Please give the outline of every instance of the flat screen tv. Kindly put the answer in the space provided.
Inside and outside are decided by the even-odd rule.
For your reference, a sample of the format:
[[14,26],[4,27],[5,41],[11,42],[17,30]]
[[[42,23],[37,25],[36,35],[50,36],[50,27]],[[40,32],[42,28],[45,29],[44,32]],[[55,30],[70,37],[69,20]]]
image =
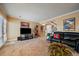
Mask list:
[[20,28],[20,34],[31,34],[31,28]]

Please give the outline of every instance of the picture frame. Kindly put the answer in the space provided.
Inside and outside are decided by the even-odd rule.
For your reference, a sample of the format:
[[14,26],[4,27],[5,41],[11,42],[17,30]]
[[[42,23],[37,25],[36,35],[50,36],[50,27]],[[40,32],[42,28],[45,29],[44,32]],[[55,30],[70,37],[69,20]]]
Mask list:
[[21,22],[21,28],[29,28],[29,23],[27,22]]
[[63,24],[64,28],[63,26],[64,30],[71,31],[75,31],[75,17],[73,17],[71,18],[65,19],[63,22]]

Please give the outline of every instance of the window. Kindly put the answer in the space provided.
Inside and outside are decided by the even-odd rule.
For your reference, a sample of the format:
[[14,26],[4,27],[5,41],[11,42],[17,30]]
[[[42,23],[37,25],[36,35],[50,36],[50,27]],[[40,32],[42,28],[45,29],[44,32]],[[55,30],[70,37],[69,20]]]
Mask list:
[[7,38],[6,35],[6,20],[2,17],[0,15],[0,47],[4,44]]

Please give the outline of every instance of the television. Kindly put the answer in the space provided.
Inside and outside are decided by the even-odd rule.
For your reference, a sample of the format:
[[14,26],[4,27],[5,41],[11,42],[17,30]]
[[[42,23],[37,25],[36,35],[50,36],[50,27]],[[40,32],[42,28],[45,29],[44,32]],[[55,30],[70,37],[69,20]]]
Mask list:
[[20,34],[31,34],[31,28],[20,28]]

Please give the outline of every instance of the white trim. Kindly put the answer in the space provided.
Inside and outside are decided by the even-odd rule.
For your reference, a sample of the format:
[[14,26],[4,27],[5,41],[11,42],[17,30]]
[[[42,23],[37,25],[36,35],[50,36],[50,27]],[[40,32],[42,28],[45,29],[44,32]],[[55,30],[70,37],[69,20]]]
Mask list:
[[[45,22],[50,21],[54,19],[58,18],[69,15],[75,13],[79,12],[79,10],[76,10],[71,12],[58,16],[57,16],[53,18],[46,20],[47,21]],[[44,19],[44,21],[45,21],[45,20]]]

